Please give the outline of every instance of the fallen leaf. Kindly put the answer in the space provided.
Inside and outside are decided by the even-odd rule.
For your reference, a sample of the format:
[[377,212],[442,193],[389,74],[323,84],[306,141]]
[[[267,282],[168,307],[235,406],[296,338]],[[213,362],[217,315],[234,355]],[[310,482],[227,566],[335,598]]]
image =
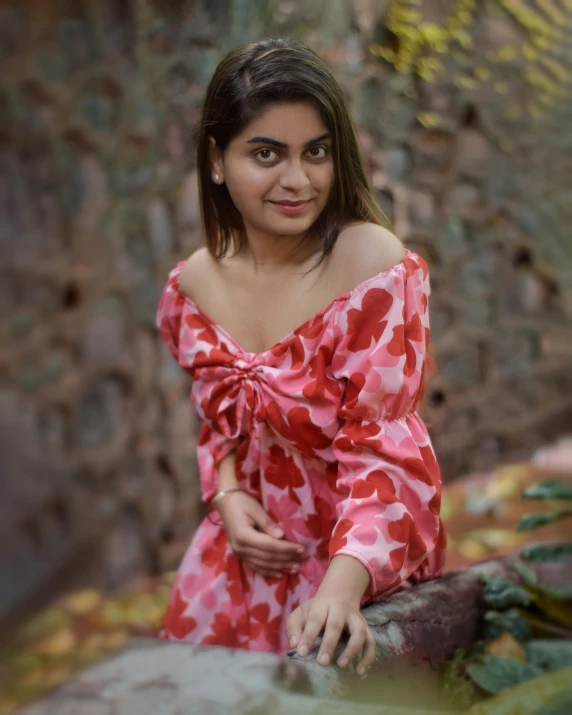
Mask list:
[[107,633],[104,639],[104,646],[106,650],[115,650],[123,647],[129,638],[129,633],[126,629],[122,629],[108,634]]
[[67,667],[58,666],[56,667],[40,669],[32,672],[23,677],[21,681],[22,685],[30,687],[40,687],[46,689],[53,687],[62,683],[69,678],[73,671]]
[[75,615],[84,615],[94,610],[102,604],[102,596],[95,589],[85,589],[73,593],[67,596],[64,601],[65,606],[68,611]]
[[77,646],[77,640],[75,635],[72,630],[68,628],[64,628],[51,635],[46,637],[34,646],[33,650],[38,653],[50,656],[61,656],[69,653]]
[[480,543],[474,540],[466,538],[459,542],[456,550],[465,558],[476,561],[486,558],[487,553],[487,549]]
[[530,465],[525,463],[521,464],[507,465],[495,469],[493,478],[488,486],[487,491],[490,495],[500,499],[508,499],[521,495],[523,484],[531,478],[532,472]]
[[465,538],[476,541],[491,549],[497,549],[505,547],[517,548],[522,542],[522,537],[511,529],[500,529],[491,528],[487,529],[480,529],[474,530],[465,534]]
[[527,660],[526,652],[522,645],[508,632],[504,632],[496,639],[486,644],[485,650],[488,654],[518,660],[524,662]]

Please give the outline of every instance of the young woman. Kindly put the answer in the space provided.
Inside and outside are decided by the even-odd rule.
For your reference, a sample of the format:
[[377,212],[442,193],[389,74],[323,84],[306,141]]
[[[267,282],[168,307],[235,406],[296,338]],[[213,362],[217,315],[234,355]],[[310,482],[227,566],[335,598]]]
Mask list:
[[191,399],[203,423],[198,448],[202,493],[211,512],[198,529],[178,572],[161,638],[281,653],[295,647],[304,656],[323,630],[317,662],[330,664],[343,630],[350,638],[336,662],[343,668],[361,652],[356,668],[360,673],[373,661],[376,643],[359,608],[366,603],[441,573],[446,543],[439,516],[441,487],[439,471],[425,426],[418,414],[429,335],[427,265],[381,225],[384,219],[369,190],[350,117],[340,89],[322,60],[302,43],[270,39],[235,49],[221,62],[207,90],[198,136],[198,165],[205,245],[172,271],[158,307],[158,328],[179,364],[193,376]]

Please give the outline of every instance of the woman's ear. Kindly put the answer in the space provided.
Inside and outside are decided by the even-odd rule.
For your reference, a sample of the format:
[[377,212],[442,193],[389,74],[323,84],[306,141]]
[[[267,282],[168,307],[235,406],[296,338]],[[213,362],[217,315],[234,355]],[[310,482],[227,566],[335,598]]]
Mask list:
[[219,185],[224,183],[224,172],[221,152],[217,146],[215,140],[212,136],[208,136],[208,145],[209,161],[211,172],[211,177],[214,183],[219,184]]

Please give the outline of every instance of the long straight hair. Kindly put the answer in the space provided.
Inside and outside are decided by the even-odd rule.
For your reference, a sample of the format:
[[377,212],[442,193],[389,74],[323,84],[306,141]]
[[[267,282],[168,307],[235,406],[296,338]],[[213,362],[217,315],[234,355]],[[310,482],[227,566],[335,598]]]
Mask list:
[[331,250],[343,226],[353,222],[368,222],[387,226],[389,222],[372,195],[363,166],[353,124],[341,89],[325,63],[316,53],[302,43],[287,39],[270,39],[235,48],[219,64],[208,86],[202,110],[197,139],[197,157],[201,214],[207,247],[212,256],[218,259],[226,255],[230,247],[239,252],[246,240],[244,224],[225,184],[217,185],[211,179],[208,145],[208,138],[212,137],[223,154],[230,141],[242,131],[252,120],[269,106],[278,102],[309,101],[317,108],[332,137],[334,168],[334,180],[326,206],[309,230],[308,236],[322,236],[320,263]]

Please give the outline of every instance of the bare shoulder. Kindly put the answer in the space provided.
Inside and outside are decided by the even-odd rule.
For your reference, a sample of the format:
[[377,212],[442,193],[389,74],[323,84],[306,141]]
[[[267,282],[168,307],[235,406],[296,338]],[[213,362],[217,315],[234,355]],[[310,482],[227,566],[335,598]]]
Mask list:
[[390,231],[381,226],[371,223],[362,223],[350,225],[341,231],[332,252],[332,267],[344,289],[347,290],[403,261],[407,253],[401,241]]
[[179,285],[183,293],[192,298],[196,296],[197,292],[200,293],[202,285],[209,282],[212,278],[216,269],[216,262],[212,257],[206,247],[201,247],[191,254],[185,262],[183,267],[179,276]]

